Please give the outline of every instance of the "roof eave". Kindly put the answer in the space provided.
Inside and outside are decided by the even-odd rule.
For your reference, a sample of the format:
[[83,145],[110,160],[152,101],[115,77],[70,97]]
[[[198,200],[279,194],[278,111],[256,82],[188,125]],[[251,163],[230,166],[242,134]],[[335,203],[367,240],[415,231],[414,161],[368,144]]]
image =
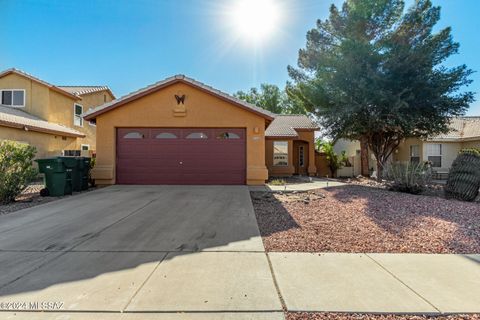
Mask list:
[[76,96],[81,98],[83,96],[97,93],[105,91],[109,93],[114,99],[116,98],[114,94],[113,93],[110,88],[105,88],[105,89],[89,92],[81,93],[77,93],[75,94]]
[[22,124],[14,123],[7,121],[0,120],[0,125],[7,127],[13,128],[20,129],[37,132],[52,134],[57,135],[66,136],[68,137],[83,138],[87,136],[83,134],[77,134],[56,130],[48,129],[30,125],[26,125]]
[[317,127],[313,128],[297,128],[293,127],[294,130],[303,132],[316,131],[317,131],[321,129]]
[[74,99],[77,100],[82,100],[79,96],[72,94],[57,87],[56,86],[43,81],[44,80],[36,79],[35,77],[27,75],[20,71],[16,69],[9,69],[0,73],[0,77],[2,77],[6,76],[10,74],[15,74],[31,80],[36,82],[53,90],[54,91]]
[[282,136],[271,136],[265,135],[265,138],[268,140],[285,139],[295,139],[299,137],[298,135],[296,136],[286,136],[288,135]]
[[185,79],[185,77],[174,76],[164,80],[163,82],[158,85],[146,90],[133,95],[125,99],[112,104],[105,108],[97,111],[92,110],[91,114],[88,112],[83,115],[85,120],[92,120],[96,118],[96,117],[113,109],[145,96],[177,83],[184,83],[192,86],[201,91],[205,92],[214,96],[224,101],[228,102],[237,106],[247,111],[258,115],[268,120],[273,120],[275,116],[270,116],[264,113],[251,109],[244,105],[215,92],[207,89],[199,85],[192,81]]

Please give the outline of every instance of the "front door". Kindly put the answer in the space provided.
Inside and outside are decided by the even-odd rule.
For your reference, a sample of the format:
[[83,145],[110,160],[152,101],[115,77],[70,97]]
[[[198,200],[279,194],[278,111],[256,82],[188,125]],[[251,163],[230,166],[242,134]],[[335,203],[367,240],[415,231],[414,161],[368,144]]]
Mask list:
[[307,143],[303,141],[294,141],[293,144],[294,151],[293,158],[295,169],[295,174],[302,175],[308,175],[308,143]]

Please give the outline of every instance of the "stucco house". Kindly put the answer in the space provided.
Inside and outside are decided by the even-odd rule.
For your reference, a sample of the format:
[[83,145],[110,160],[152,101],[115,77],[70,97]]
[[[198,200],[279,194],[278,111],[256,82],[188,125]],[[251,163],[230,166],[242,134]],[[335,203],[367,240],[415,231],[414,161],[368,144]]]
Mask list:
[[12,140],[27,143],[37,148],[37,158],[61,155],[91,154],[96,148],[96,126],[84,121],[80,115],[91,108],[108,102],[116,98],[107,86],[56,86],[18,69],[8,69],[0,73],[0,140]]
[[177,75],[156,83],[86,112],[83,119],[96,123],[97,133],[97,162],[92,174],[98,184],[245,184],[254,185],[263,184],[269,176],[300,174],[316,175],[314,152],[314,132],[318,128],[308,117],[301,115],[277,115],[243,101],[183,75]]
[[[397,161],[423,162],[428,161],[432,163],[432,167],[438,178],[445,178],[448,173],[453,162],[461,149],[475,147],[480,149],[480,117],[458,117],[451,120],[449,133],[436,136],[426,140],[416,139],[411,138],[404,140],[393,153],[392,160]],[[347,156],[349,156],[353,165],[353,168],[345,168],[341,170],[340,174],[345,175],[360,175],[360,145],[358,141],[349,141],[341,138],[334,146],[336,152],[346,151]],[[376,163],[372,153],[370,153],[371,157],[369,164],[370,169],[375,171]]]

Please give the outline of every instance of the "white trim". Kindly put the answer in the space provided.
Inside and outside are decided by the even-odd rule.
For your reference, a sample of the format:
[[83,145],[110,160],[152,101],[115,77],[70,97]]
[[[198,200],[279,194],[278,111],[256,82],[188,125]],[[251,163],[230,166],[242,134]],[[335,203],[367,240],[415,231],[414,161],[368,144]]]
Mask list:
[[[88,144],[81,144],[81,151],[89,151],[90,149],[90,145]],[[88,148],[85,150],[82,148],[84,147],[86,146]]]
[[[17,89],[3,88],[5,89],[0,89],[0,104],[11,107],[20,108],[21,108],[25,107],[26,101],[26,90],[24,89]],[[22,91],[23,93],[23,105],[13,105],[13,91]],[[5,91],[12,91],[12,104],[3,104],[2,98],[4,90]]]
[[[83,106],[77,103],[74,103],[73,108],[74,109],[73,116],[73,122],[74,126],[83,127],[83,124],[84,120],[82,116],[83,112]],[[82,108],[82,112],[78,116],[80,120],[80,125],[77,125],[76,122],[77,115],[76,114],[76,106],[80,106]]]
[[[430,156],[435,157],[440,157],[440,167],[435,167],[431,166],[434,168],[442,168],[444,163],[443,160],[443,145],[440,143],[426,143],[425,146],[426,161],[430,161],[429,158]],[[433,146],[434,145],[438,145],[439,147],[439,154],[429,153],[429,146]]]

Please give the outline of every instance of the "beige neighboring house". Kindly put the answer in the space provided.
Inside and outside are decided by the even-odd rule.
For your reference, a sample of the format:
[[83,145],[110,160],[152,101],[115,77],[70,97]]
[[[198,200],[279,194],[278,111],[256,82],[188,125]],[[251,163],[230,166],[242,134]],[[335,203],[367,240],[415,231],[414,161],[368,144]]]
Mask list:
[[[448,173],[453,162],[461,149],[468,148],[480,148],[480,117],[459,117],[452,120],[450,125],[451,129],[449,133],[441,135],[425,140],[414,138],[407,139],[394,151],[392,160],[403,162],[407,161],[414,162],[422,162],[427,161],[431,162],[434,170],[439,178],[445,178]],[[337,153],[345,150],[352,163],[352,168],[344,168],[339,171],[339,176],[356,176],[360,174],[360,145],[358,141],[352,141],[341,139],[336,142],[334,148]],[[370,153],[371,158],[369,164],[370,171],[376,171],[376,164],[374,156]]]
[[112,101],[115,97],[107,86],[56,86],[20,70],[14,68],[0,72],[0,140],[12,140],[27,143],[37,148],[37,158],[64,155],[91,155],[96,149],[96,124],[83,120],[81,114],[96,106]]

